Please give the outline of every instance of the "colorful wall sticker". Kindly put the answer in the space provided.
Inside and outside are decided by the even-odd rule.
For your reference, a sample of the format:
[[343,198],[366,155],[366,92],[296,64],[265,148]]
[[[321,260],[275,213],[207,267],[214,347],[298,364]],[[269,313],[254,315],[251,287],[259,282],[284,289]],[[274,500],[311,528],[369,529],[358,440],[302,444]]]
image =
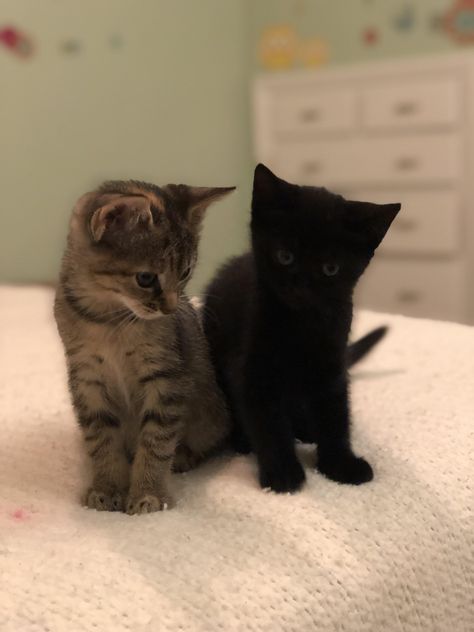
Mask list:
[[266,28],[262,33],[259,44],[259,56],[261,65],[268,70],[285,70],[296,66],[311,67],[318,67],[327,62],[329,55],[329,47],[327,41],[319,37],[300,38],[294,28],[288,25],[276,25]]
[[299,45],[299,52],[298,57],[301,64],[306,67],[317,67],[323,65],[328,61],[329,53],[328,45],[326,41],[317,37],[313,37],[301,41]]
[[409,31],[413,29],[415,25],[415,11],[414,6],[410,4],[406,4],[398,13],[395,17],[393,22],[395,30],[404,31]]
[[362,40],[366,46],[373,46],[377,44],[379,40],[379,34],[378,30],[374,27],[367,27],[362,34]]
[[444,20],[444,27],[447,32],[453,39],[462,44],[474,43],[474,0],[456,0],[453,5],[446,14]]
[[279,70],[288,69],[292,67],[296,61],[298,49],[298,39],[295,31],[290,25],[275,25],[267,28],[262,32],[259,45],[259,55],[260,61],[263,67],[270,70]]
[[0,27],[0,44],[12,53],[20,57],[26,58],[32,56],[34,49],[32,39],[20,30],[13,26],[7,26],[5,27]]

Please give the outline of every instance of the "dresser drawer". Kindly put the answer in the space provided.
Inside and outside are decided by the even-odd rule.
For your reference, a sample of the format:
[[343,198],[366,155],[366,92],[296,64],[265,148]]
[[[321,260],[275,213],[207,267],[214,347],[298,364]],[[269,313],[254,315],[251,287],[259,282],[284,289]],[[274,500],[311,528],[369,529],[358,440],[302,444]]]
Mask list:
[[461,205],[459,193],[453,190],[417,191],[389,190],[377,191],[363,189],[344,193],[347,198],[351,199],[381,203],[401,202],[402,208],[392,225],[379,250],[388,254],[405,254],[409,253],[428,254],[452,254],[459,251],[461,239]]
[[461,88],[459,81],[454,77],[445,77],[429,79],[418,77],[417,78],[385,80],[365,89],[363,93],[363,126],[368,130],[379,130],[424,128],[438,126],[450,126],[456,124],[460,118]]
[[451,183],[462,175],[461,147],[461,138],[455,133],[440,133],[420,137],[414,136],[404,137],[362,139],[350,141],[344,139],[322,140],[307,142],[279,142],[274,145],[273,154],[270,161],[277,174],[296,183],[337,188],[356,185],[385,185],[419,183]]
[[[277,175],[294,183],[304,185],[324,186],[330,188],[335,188],[345,181],[353,182],[354,168],[359,156],[358,150],[360,142],[350,143],[340,139],[332,141],[326,141],[293,143],[279,143],[275,148],[269,165]],[[356,178],[356,182],[360,180]]]
[[404,314],[410,316],[427,317],[436,319],[461,321],[465,320],[465,278],[463,264],[457,261],[390,261],[375,259],[362,279],[356,293],[356,305],[382,311]]
[[359,161],[353,167],[354,176],[360,180],[380,184],[432,182],[437,183],[443,182],[448,183],[454,181],[462,175],[462,144],[461,139],[457,134],[449,133],[440,133],[427,136],[415,136],[369,139],[361,140],[359,150]]
[[273,132],[277,134],[285,134],[299,136],[307,138],[310,134],[340,132],[348,132],[356,127],[356,94],[354,90],[340,89],[330,89],[322,92],[317,88],[298,88],[291,92],[279,92],[274,95],[270,113]]

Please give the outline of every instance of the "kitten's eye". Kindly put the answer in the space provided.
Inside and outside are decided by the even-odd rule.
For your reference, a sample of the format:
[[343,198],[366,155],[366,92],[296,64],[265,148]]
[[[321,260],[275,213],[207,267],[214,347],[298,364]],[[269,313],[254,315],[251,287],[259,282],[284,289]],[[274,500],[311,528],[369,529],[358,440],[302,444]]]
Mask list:
[[294,257],[293,253],[287,250],[281,249],[276,252],[276,256],[277,260],[281,265],[286,266],[291,265],[294,261]]
[[338,264],[330,263],[326,263],[324,264],[323,265],[323,273],[327,276],[329,277],[334,276],[338,273],[339,269],[339,265]]
[[153,273],[149,272],[138,272],[135,277],[138,285],[143,288],[149,288],[153,286],[157,280],[157,275]]

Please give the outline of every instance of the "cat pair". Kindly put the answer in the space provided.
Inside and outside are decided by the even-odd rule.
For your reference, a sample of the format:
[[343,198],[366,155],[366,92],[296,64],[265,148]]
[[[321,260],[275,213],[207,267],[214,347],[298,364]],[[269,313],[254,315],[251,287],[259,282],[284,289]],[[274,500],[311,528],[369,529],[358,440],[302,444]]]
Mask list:
[[66,356],[72,401],[93,469],[92,484],[85,497],[86,506],[100,510],[126,510],[129,514],[146,513],[166,508],[173,502],[169,490],[171,471],[185,471],[230,440],[239,450],[256,452],[261,485],[279,492],[295,491],[306,478],[295,453],[294,438],[318,444],[317,467],[323,474],[340,482],[360,484],[373,478],[370,465],[351,450],[347,367],[368,351],[384,334],[383,327],[348,347],[353,288],[401,206],[350,202],[323,189],[288,184],[259,164],[255,172],[252,206],[252,253],[232,260],[220,271],[207,289],[202,323],[183,291],[196,263],[200,229],[206,208],[234,188],[204,188],[181,185],[158,186],[134,181],[108,183],[81,198],[74,209],[55,302],[55,315]]

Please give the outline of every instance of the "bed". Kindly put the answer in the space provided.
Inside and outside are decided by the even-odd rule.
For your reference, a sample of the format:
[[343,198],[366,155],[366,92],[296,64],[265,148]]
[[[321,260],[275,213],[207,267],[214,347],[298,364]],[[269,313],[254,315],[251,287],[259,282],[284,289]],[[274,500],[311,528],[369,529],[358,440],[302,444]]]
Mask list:
[[360,487],[342,486],[327,480],[311,468],[314,449],[300,445],[300,455],[308,467],[308,485],[296,495],[264,494],[257,486],[253,457],[221,456],[188,474],[174,476],[177,508],[157,514],[135,516],[89,511],[80,505],[85,463],[66,387],[65,364],[52,316],[52,289],[1,287],[0,292],[0,630],[4,632],[135,631],[241,631],[472,632],[474,628],[474,528],[473,512],[474,434],[474,329],[460,325],[365,312],[357,315],[354,331],[358,334],[385,322],[390,326],[390,334],[373,354],[353,370],[354,448],[374,464],[375,481]]

